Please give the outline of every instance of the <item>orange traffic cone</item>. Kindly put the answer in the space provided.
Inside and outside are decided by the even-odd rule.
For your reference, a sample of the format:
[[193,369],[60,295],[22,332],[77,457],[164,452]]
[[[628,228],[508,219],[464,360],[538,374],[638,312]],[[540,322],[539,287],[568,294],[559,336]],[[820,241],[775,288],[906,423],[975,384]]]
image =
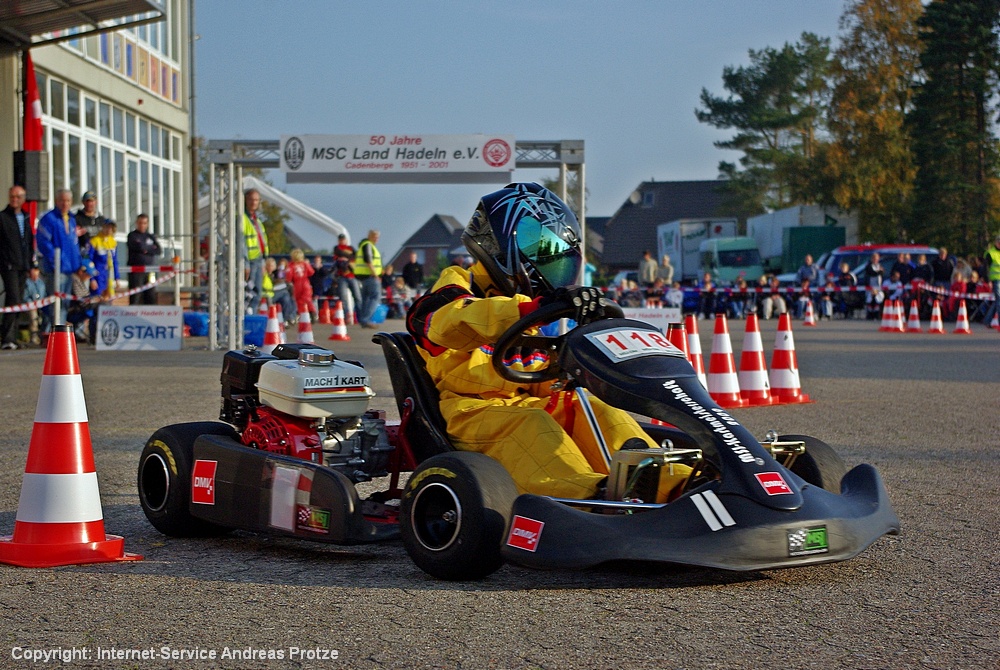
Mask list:
[[258,315],[268,316],[269,312],[269,308],[267,300],[262,299],[259,304],[258,311]]
[[330,299],[329,298],[322,299],[322,305],[319,311],[318,322],[319,324],[328,325],[332,323],[331,312],[329,305]]
[[265,353],[272,353],[275,347],[281,343],[280,336],[280,329],[278,317],[278,306],[270,306],[269,315],[265,331],[263,346],[261,350]]
[[935,299],[933,304],[931,318],[928,333],[935,334],[945,334],[940,304],[940,300]]
[[670,323],[668,326],[667,335],[668,341],[683,352],[686,359],[690,360],[688,349],[687,333],[683,324],[679,323]]
[[687,334],[688,350],[688,358],[704,388],[708,388],[707,380],[701,346],[696,315],[688,315],[685,322]]
[[337,300],[332,321],[333,327],[333,331],[328,339],[336,341],[350,341],[350,337],[347,333],[346,325],[344,322],[344,312],[341,300]]
[[922,333],[923,331],[920,321],[917,300],[912,300],[911,303],[907,323],[906,332],[911,333]]
[[804,315],[803,326],[813,327],[817,326],[817,323],[814,311],[813,304],[812,300],[809,300],[806,305],[805,313]]
[[738,378],[735,368],[735,363],[725,313],[717,314],[708,371],[708,390],[711,397],[723,408],[734,408],[747,406],[741,397]]
[[352,325],[356,324],[356,309],[359,307],[354,302],[353,296],[350,291],[347,291],[346,296],[346,304],[342,305],[344,316],[344,321],[346,325]]
[[882,318],[879,330],[881,332],[892,332],[896,330],[895,305],[894,301],[886,299],[883,304],[883,309]]
[[773,353],[769,378],[772,396],[776,404],[807,403],[811,401],[807,395],[801,393],[800,383],[790,317],[786,312],[780,316]]
[[904,309],[902,300],[895,300],[895,323],[894,332],[905,332],[904,313]]
[[314,343],[315,341],[311,324],[311,320],[309,310],[299,312],[299,318],[297,328],[297,343]]
[[752,313],[747,316],[738,380],[742,399],[752,406],[768,405],[773,404],[759,326],[757,314]]
[[25,567],[43,567],[104,562],[142,560],[142,556],[125,553],[123,537],[105,534],[102,508],[89,431],[88,417],[80,373],[73,327],[69,325],[55,325],[48,340],[42,380],[15,523],[13,536],[0,538],[0,562]]
[[953,330],[953,334],[971,334],[971,331],[965,299],[960,299],[956,328]]

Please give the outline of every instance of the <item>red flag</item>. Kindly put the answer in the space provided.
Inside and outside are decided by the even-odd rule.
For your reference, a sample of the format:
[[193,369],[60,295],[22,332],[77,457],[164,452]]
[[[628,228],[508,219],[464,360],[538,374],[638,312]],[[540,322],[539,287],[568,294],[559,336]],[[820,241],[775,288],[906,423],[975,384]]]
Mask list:
[[[23,150],[28,151],[42,151],[44,147],[44,138],[42,122],[42,107],[39,94],[32,60],[29,51],[24,51],[24,76],[25,80],[24,97],[23,132]],[[27,203],[32,229],[35,230],[37,217],[37,202],[31,201]]]

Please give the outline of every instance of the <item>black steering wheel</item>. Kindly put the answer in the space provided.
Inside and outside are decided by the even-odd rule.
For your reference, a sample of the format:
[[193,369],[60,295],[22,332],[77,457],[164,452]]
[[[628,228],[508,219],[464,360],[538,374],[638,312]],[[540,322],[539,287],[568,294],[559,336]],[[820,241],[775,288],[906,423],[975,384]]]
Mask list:
[[[525,334],[527,330],[565,318],[574,317],[577,308],[569,298],[545,305],[521,318],[500,336],[494,346],[491,362],[496,372],[506,380],[522,384],[533,384],[555,379],[561,372],[558,362],[559,355],[565,343],[566,335],[552,336]],[[548,367],[535,371],[515,370],[503,365],[506,352],[513,348],[546,351],[550,360]],[[603,318],[624,318],[624,313],[617,303],[602,298],[604,313]]]

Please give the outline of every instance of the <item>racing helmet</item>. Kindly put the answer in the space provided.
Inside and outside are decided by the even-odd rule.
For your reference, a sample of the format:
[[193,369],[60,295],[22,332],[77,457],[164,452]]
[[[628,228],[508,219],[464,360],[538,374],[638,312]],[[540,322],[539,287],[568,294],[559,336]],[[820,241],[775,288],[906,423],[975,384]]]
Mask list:
[[469,252],[486,270],[493,285],[504,295],[512,296],[518,293],[534,298],[558,288],[577,283],[583,259],[580,247],[580,229],[576,217],[566,203],[549,190],[536,183],[513,183],[483,197],[462,235],[462,241]]

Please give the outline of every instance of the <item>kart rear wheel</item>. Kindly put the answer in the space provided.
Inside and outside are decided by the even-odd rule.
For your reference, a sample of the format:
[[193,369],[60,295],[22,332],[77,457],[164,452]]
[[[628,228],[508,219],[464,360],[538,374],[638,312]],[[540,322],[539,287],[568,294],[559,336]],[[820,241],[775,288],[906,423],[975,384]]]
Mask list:
[[440,579],[461,581],[485,578],[502,566],[501,545],[514,500],[519,495],[512,478],[497,461],[483,454],[472,452],[450,452],[427,459],[412,473],[402,497],[400,516],[401,533],[404,546],[414,563],[425,572]]
[[809,483],[837,494],[841,492],[840,483],[849,468],[831,446],[820,440],[809,435],[779,435],[779,441],[801,441],[805,443],[806,451],[795,459],[790,470]]
[[194,442],[200,435],[214,435],[230,437],[238,442],[239,436],[230,424],[219,422],[194,422],[167,426],[159,429],[150,437],[141,453],[137,476],[137,484],[140,503],[147,518],[154,527],[165,535],[176,537],[202,537],[223,535],[231,529],[193,517],[189,511]]

